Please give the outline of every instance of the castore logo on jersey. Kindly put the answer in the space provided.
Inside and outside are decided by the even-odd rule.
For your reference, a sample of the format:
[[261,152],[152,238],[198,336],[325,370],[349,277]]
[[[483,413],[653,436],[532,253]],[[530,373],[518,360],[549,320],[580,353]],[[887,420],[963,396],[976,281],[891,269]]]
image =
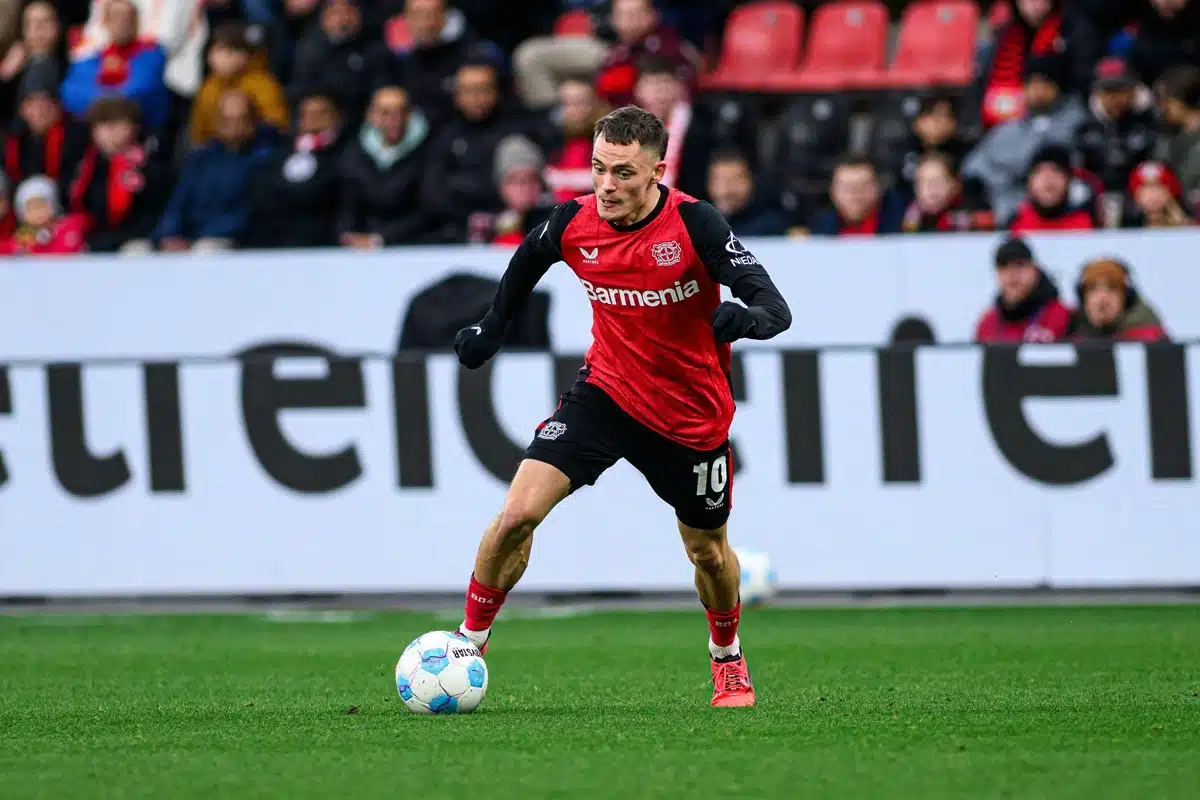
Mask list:
[[599,246],[589,250],[580,246],[579,250],[584,259],[584,263],[597,264],[598,260]]

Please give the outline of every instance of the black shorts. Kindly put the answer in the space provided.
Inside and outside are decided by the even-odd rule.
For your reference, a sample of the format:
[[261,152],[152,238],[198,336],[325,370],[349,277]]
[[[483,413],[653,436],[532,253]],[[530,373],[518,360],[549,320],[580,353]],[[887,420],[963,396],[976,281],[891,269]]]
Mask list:
[[570,479],[572,493],[584,485],[593,485],[603,472],[623,458],[642,473],[657,496],[670,505],[682,523],[693,528],[712,531],[727,522],[732,502],[732,455],[728,441],[711,451],[697,451],[672,441],[644,426],[617,405],[606,392],[580,378],[561,398],[559,406],[553,415],[538,426],[535,437],[525,452],[525,457],[555,466]]

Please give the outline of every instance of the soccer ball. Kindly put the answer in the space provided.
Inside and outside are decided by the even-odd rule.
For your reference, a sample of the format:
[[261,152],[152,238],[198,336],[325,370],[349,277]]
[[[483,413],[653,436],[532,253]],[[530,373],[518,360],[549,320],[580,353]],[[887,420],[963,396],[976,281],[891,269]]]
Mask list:
[[404,651],[396,664],[395,675],[397,689],[406,707],[412,712],[422,714],[440,714],[469,713],[475,710],[483,700],[488,686],[488,670],[480,651],[464,636],[457,632],[433,631],[424,634],[411,642]]
[[740,564],[740,588],[742,603],[751,606],[764,605],[774,597],[778,590],[777,577],[768,557],[764,552],[736,549],[736,553]]

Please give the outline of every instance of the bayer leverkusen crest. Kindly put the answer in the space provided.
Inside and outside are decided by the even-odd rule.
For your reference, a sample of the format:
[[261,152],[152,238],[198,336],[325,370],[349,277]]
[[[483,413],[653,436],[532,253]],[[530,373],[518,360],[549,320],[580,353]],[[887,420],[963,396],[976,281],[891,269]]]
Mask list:
[[659,267],[669,267],[678,264],[682,259],[682,249],[680,244],[676,241],[655,243],[652,247],[651,251]]

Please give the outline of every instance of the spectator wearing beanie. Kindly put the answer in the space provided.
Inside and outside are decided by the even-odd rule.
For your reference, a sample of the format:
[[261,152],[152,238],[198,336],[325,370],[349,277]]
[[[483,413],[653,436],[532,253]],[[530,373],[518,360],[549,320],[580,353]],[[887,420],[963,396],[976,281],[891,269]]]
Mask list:
[[412,107],[408,93],[398,86],[387,86],[376,90],[357,140],[348,144],[342,163],[342,187],[338,223],[339,242],[344,246],[365,249],[391,245],[418,244],[428,240],[431,232],[431,221],[421,202],[421,189],[426,160],[432,141],[429,121],[421,109]]
[[242,92],[251,98],[262,121],[282,133],[288,130],[289,116],[283,89],[278,80],[259,64],[253,63],[254,50],[262,45],[262,29],[233,22],[223,24],[215,29],[208,54],[209,76],[202,85],[193,103],[190,124],[190,139],[194,148],[203,145],[217,135],[218,103],[224,93],[235,90]]
[[58,184],[47,176],[38,175],[26,179],[18,188],[14,197],[14,206],[19,225],[10,237],[0,241],[0,255],[65,255],[80,252],[85,248],[84,230],[86,221],[78,215],[63,216],[58,197]]
[[29,64],[22,76],[18,93],[18,113],[4,141],[3,169],[15,184],[32,175],[45,175],[60,183],[60,194],[64,194],[68,182],[87,147],[88,133],[86,126],[66,119],[58,99],[57,69],[49,61]]
[[497,149],[495,176],[504,210],[495,218],[492,243],[517,247],[531,231],[548,219],[555,206],[554,198],[549,192],[542,176],[545,164],[542,152],[534,142],[522,135],[513,135],[503,139]]
[[73,116],[82,117],[95,100],[115,95],[130,99],[140,107],[143,126],[149,130],[156,131],[164,128],[168,121],[169,95],[164,81],[165,53],[159,45],[141,32],[138,9],[131,0],[108,0],[103,6],[104,23],[110,43],[94,55],[72,61],[61,89],[63,105]]
[[1181,204],[1183,194],[1179,179],[1167,165],[1161,162],[1147,161],[1135,168],[1131,174],[1128,187],[1128,196],[1131,203],[1127,203],[1122,227],[1131,228],[1156,227],[1184,227],[1196,225],[1197,220],[1185,211]]
[[1073,178],[1070,150],[1060,145],[1049,145],[1039,150],[1031,160],[1027,180],[1027,197],[1019,206],[1009,226],[1011,232],[1089,230],[1096,227],[1095,213],[1096,197],[1093,188],[1083,181]]
[[343,146],[343,118],[336,99],[337,92],[331,89],[311,89],[302,98],[298,106],[294,137],[262,161],[248,178],[248,221],[237,243],[240,247],[267,248],[331,247],[335,245]]
[[1196,214],[1200,214],[1200,67],[1178,67],[1167,72],[1158,84],[1160,99],[1160,115],[1170,135],[1165,141],[1160,142],[1159,158],[1167,162],[1180,180],[1184,197],[1184,204]]
[[1164,341],[1167,335],[1159,317],[1153,308],[1144,301],[1132,284],[1130,269],[1117,259],[1105,258],[1090,262],[1083,268],[1078,286],[1080,307],[1072,317],[1071,336],[1078,340],[1122,341]]
[[1152,108],[1152,96],[1138,81],[1122,58],[1108,56],[1097,65],[1089,109],[1089,117],[1080,128],[1077,139],[1083,168],[1097,176],[1106,192],[1123,192],[1128,184],[1130,173],[1134,166],[1152,156],[1157,139],[1157,123]]
[[1065,339],[1071,323],[1071,311],[1061,302],[1058,290],[1049,277],[1036,263],[1032,252],[1025,240],[1013,236],[1001,244],[995,254],[995,270],[998,292],[992,305],[981,317],[976,327],[975,340],[981,343],[1059,342]]
[[977,181],[983,185],[991,207],[998,221],[1011,218],[1026,193],[1026,176],[1031,156],[1047,144],[1071,145],[1078,129],[1086,117],[1086,109],[1079,99],[1062,91],[1068,64],[1062,56],[1047,55],[1029,59],[1026,73],[1024,114],[1018,118],[995,127],[966,158],[962,165],[961,174],[964,179]]

